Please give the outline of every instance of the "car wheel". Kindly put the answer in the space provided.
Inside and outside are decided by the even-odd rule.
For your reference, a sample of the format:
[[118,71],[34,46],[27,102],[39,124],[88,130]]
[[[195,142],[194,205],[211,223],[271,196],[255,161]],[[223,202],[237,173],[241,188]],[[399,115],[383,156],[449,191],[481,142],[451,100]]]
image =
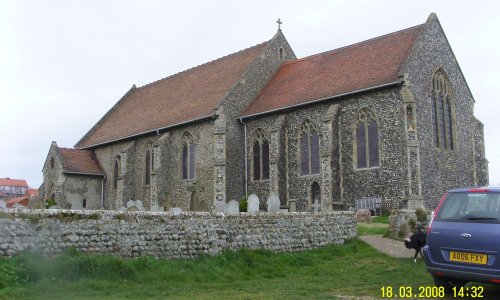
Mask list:
[[443,287],[446,294],[451,294],[452,291],[452,287],[450,283],[450,279],[446,277],[442,277],[434,275],[432,275],[433,277],[434,283],[436,287]]

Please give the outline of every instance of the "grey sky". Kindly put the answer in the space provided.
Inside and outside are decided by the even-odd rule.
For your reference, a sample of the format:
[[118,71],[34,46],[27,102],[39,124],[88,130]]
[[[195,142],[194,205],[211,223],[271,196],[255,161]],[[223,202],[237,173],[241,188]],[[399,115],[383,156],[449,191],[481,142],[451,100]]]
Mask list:
[[500,139],[496,136],[500,121],[495,104],[500,94],[500,2],[495,1],[298,1],[209,1],[93,1],[16,1],[0,0],[0,177],[27,179],[31,187],[38,187],[42,181],[42,167],[52,140],[57,141],[59,146],[72,147],[119,99],[134,84],[140,86],[192,67],[265,41],[271,38],[277,30],[276,18],[282,18],[282,30],[298,57],[308,56],[423,23],[432,11],[437,14],[476,100],[475,114],[485,125],[486,154],[489,161],[490,183],[500,184]]

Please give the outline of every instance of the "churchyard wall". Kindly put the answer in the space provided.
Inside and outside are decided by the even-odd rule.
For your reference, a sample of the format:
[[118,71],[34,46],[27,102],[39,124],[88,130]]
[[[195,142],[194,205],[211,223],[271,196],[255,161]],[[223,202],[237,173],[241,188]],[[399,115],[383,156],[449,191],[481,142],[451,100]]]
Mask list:
[[163,212],[137,212],[54,210],[19,210],[9,209],[0,216],[0,256],[13,256],[24,250],[35,250],[49,256],[59,253],[69,247],[74,247],[80,251],[90,254],[111,254],[127,258],[147,255],[156,257],[176,259],[181,258],[193,258],[203,255],[216,255],[226,250],[251,249],[265,249],[277,252],[292,252],[315,248],[331,244],[342,244],[346,240],[356,236],[356,224],[353,212],[345,211],[310,213],[237,213],[233,214],[194,212],[171,213]]

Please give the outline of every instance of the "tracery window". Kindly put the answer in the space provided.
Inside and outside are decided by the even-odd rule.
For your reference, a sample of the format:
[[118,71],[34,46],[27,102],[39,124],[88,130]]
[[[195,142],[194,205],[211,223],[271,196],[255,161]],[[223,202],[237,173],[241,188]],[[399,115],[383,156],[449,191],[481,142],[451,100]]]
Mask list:
[[183,137],[182,140],[182,179],[191,179],[195,178],[195,160],[196,146],[193,137],[190,133],[186,132]]
[[299,157],[300,161],[300,174],[305,175],[320,174],[319,159],[320,158],[319,151],[319,135],[318,131],[313,123],[307,120],[302,124],[301,133],[299,139],[299,149],[300,153]]
[[450,83],[446,75],[441,68],[434,73],[432,81],[431,100],[431,114],[433,133],[433,142],[435,147],[443,149],[454,150],[453,122],[454,116],[453,104],[454,100]]
[[269,142],[265,135],[264,131],[262,129],[258,129],[255,134],[253,141],[253,149],[252,147],[253,154],[252,158],[253,158],[252,164],[253,168],[253,181],[261,180],[265,180],[269,179]]
[[366,108],[362,108],[358,114],[355,129],[355,146],[354,148],[356,160],[356,168],[360,169],[365,168],[379,167],[379,151],[378,128],[376,117],[371,111]]
[[118,180],[120,175],[121,163],[121,159],[119,155],[115,160],[113,172],[113,188],[116,189],[117,189],[118,185]]

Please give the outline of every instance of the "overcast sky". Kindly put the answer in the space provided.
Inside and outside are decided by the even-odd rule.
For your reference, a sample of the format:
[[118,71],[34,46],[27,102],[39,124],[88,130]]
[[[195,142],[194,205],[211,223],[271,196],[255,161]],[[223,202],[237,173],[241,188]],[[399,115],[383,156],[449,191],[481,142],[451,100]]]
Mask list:
[[37,188],[42,182],[42,169],[51,141],[57,141],[60,147],[72,147],[126,92],[134,84],[140,86],[178,72],[268,40],[274,35],[277,29],[276,19],[281,18],[283,31],[298,57],[308,56],[423,23],[431,12],[436,12],[475,98],[475,116],[485,124],[486,155],[489,161],[490,184],[500,184],[500,139],[497,133],[500,121],[496,104],[500,93],[500,1],[421,1],[256,1],[124,1],[87,0],[77,1],[36,1],[0,0],[0,177],[26,179],[30,186]]

